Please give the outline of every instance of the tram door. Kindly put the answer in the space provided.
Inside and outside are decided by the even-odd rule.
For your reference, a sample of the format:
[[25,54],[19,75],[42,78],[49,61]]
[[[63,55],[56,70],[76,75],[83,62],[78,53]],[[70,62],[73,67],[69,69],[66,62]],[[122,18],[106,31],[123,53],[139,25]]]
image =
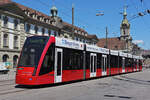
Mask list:
[[137,61],[135,58],[133,61],[133,71],[136,71]]
[[107,75],[106,71],[107,69],[107,56],[106,55],[102,55],[102,76]]
[[90,55],[90,77],[95,77],[96,75],[96,68],[97,64],[96,61],[97,63],[97,58],[96,54],[92,53]]
[[125,70],[125,58],[123,56],[122,61],[122,71],[124,74]]
[[139,71],[139,60],[137,58],[137,71]]
[[62,57],[63,59],[62,55],[63,57],[62,53],[62,49],[56,48],[55,51],[56,51],[55,54],[56,55],[55,58],[55,83],[62,82]]

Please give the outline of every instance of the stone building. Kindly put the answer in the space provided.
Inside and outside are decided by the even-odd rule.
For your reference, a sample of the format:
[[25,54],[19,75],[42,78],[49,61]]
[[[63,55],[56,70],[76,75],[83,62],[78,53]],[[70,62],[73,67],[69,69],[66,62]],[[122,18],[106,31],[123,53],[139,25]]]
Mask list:
[[62,37],[67,38],[72,38],[72,34],[74,34],[74,39],[82,42],[96,45],[98,38],[95,36],[97,35],[90,35],[84,30],[76,26],[73,26],[74,32],[70,31],[72,30],[72,25],[68,23],[63,21],[60,17],[57,16],[58,12],[57,8],[54,5],[50,10],[51,15],[49,16],[33,9],[14,2],[10,0],[0,0],[0,62],[11,62],[13,65],[13,67],[16,67],[17,62],[19,55],[20,52],[26,38],[26,37],[34,35],[44,35],[48,36],[50,35]]

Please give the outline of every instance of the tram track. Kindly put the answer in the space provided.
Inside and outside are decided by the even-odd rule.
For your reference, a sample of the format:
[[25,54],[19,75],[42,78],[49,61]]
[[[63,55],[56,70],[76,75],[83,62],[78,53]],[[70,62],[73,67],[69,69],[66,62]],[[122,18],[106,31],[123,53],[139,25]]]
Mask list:
[[0,88],[2,86],[13,85],[15,84],[13,83],[9,83],[7,84],[0,84]]
[[12,94],[18,93],[26,91],[29,91],[29,89],[23,88],[17,88],[17,86],[15,84],[15,80],[11,79],[13,80],[1,80],[0,83],[0,96]]
[[30,89],[19,88],[18,89],[14,83],[11,84],[6,84],[0,85],[0,96],[3,95],[13,94],[16,93],[26,91]]
[[14,80],[2,80],[4,81],[0,81],[0,88],[2,86],[11,85],[15,84]]
[[15,87],[15,80],[13,79],[9,80],[0,80],[0,95],[2,95],[12,93],[16,91],[21,91],[19,90],[16,88]]
[[19,92],[28,91],[27,89],[15,90],[17,89],[11,89],[9,90],[8,88],[8,91],[0,92],[0,96],[10,94],[14,94]]
[[2,82],[13,81],[15,80],[13,79],[9,80],[0,80],[0,84]]

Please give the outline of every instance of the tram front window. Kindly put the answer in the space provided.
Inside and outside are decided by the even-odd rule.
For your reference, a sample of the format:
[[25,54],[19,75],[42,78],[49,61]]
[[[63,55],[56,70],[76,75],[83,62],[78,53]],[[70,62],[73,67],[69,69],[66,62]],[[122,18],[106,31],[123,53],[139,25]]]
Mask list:
[[43,37],[33,36],[35,37],[31,37],[27,38],[27,39],[23,47],[22,51],[18,65],[18,66],[27,67],[37,67],[39,60],[41,56],[43,50],[48,40],[48,37],[41,36]]

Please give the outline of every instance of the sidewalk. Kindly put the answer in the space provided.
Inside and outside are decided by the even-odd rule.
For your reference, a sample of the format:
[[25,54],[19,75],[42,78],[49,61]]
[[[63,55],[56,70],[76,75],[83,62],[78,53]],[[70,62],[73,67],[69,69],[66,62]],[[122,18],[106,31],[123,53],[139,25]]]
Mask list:
[[11,80],[15,79],[16,71],[16,69],[9,69],[11,70],[7,73],[9,74],[0,74],[0,81],[7,80]]

